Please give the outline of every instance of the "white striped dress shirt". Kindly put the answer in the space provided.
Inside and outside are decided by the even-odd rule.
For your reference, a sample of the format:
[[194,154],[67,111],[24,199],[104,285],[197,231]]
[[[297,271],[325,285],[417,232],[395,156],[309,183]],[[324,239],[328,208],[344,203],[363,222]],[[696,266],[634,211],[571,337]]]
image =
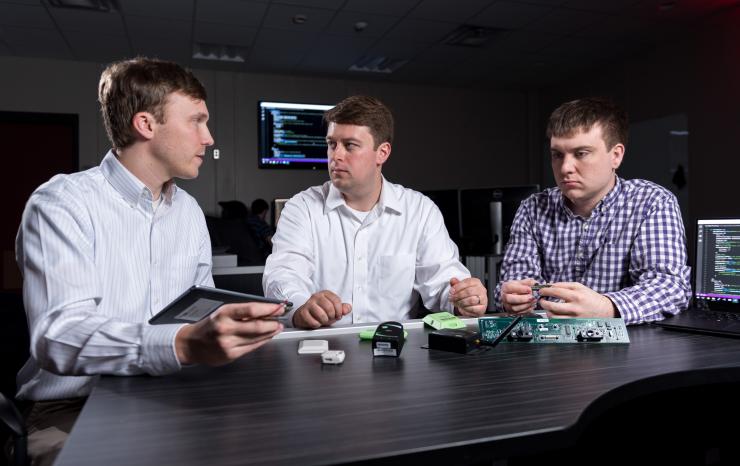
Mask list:
[[171,183],[165,187],[162,203],[153,210],[151,191],[121,164],[110,150],[99,167],[69,175],[57,175],[34,192],[27,203],[16,241],[16,259],[24,277],[23,292],[31,340],[31,356],[18,375],[19,399],[44,400],[83,396],[90,392],[98,374],[132,375],[146,373],[154,375],[174,372],[180,369],[174,347],[175,336],[181,325],[148,325],[146,321],[189,287],[196,284],[212,286],[210,242],[203,213],[194,198]]

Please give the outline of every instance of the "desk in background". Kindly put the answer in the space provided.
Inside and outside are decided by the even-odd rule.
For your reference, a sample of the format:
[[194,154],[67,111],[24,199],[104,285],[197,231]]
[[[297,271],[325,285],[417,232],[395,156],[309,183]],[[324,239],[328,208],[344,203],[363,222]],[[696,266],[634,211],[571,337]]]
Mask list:
[[[571,444],[588,421],[625,400],[663,390],[718,380],[740,382],[740,340],[676,333],[644,326],[630,329],[631,345],[552,345],[502,344],[485,354],[470,356],[419,349],[426,341],[426,330],[412,328],[400,358],[372,358],[370,343],[359,341],[356,334],[324,334],[332,349],[343,349],[348,356],[342,366],[321,366],[319,355],[296,355],[297,340],[285,335],[230,365],[218,368],[194,367],[167,377],[103,377],[89,398],[59,458],[57,466],[157,464],[164,465],[284,464],[299,465],[406,459],[452,462],[478,461],[484,458],[499,458]],[[617,448],[626,439],[611,439]]]

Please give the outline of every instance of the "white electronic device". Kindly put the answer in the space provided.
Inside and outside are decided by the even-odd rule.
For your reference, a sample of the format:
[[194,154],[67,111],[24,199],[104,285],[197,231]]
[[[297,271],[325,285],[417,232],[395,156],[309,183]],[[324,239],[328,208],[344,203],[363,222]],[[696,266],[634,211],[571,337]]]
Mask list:
[[327,340],[300,340],[298,348],[298,354],[321,354],[329,350],[329,345]]
[[342,350],[329,350],[321,353],[322,363],[327,364],[342,364],[345,359],[345,352]]

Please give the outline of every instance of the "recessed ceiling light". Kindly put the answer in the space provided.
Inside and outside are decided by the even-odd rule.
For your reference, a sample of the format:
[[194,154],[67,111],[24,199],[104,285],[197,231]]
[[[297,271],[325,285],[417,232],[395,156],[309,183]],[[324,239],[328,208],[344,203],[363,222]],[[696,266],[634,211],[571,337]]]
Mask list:
[[368,22],[363,21],[359,21],[354,24],[354,30],[357,32],[361,32],[365,30],[368,26],[369,25]]
[[293,16],[292,21],[295,24],[300,25],[305,23],[309,20],[308,19],[307,15],[303,14],[297,14]]

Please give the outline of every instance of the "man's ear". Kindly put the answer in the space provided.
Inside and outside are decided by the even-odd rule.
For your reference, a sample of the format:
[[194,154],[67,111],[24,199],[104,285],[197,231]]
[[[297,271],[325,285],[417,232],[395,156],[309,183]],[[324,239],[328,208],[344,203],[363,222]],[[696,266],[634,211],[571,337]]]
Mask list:
[[622,143],[618,143],[611,149],[610,154],[612,168],[615,170],[621,165],[625,151],[625,147]]
[[376,165],[382,165],[386,162],[389,157],[391,153],[391,144],[388,142],[382,142],[378,147],[376,151]]
[[139,136],[147,140],[154,138],[154,128],[156,121],[154,117],[151,113],[147,112],[139,112],[134,115],[132,120],[132,124],[134,129]]

